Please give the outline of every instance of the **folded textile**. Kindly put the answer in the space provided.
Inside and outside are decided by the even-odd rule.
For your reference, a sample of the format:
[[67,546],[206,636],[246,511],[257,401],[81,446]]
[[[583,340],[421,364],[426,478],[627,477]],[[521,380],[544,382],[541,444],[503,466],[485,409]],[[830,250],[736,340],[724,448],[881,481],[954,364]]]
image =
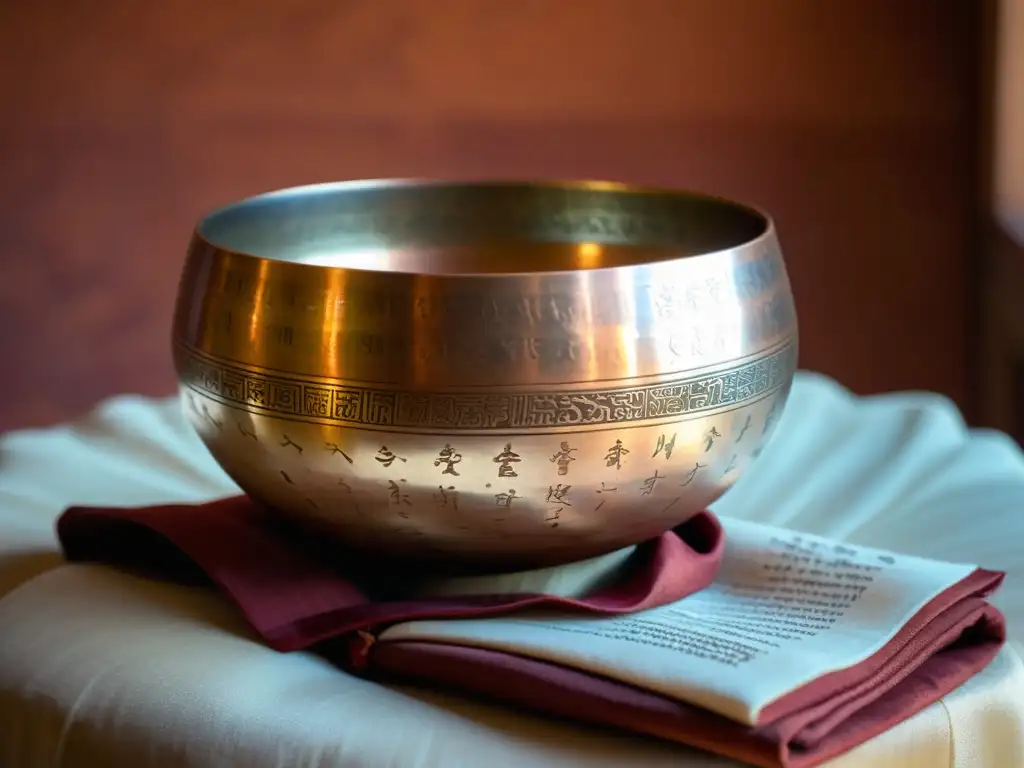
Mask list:
[[415,595],[416,582],[429,580],[430,574],[402,572],[398,563],[375,569],[361,563],[354,569],[338,563],[313,540],[292,529],[281,527],[277,519],[247,497],[235,497],[205,504],[156,506],[141,508],[69,508],[57,521],[57,534],[68,560],[102,562],[177,581],[194,581],[197,576],[208,578],[241,612],[267,644],[280,651],[298,650],[350,633],[417,618],[436,617],[480,617],[545,606],[603,614],[631,612],[672,602],[710,585],[722,557],[723,538],[720,524],[712,514],[703,512],[672,531],[637,547],[621,577],[589,594],[570,597],[540,593],[481,593],[478,583],[472,594]]
[[429,575],[341,562],[243,496],[205,504],[134,508],[71,508],[58,520],[58,535],[69,560],[100,562],[175,581],[206,580],[233,602],[268,645],[283,651],[311,648],[351,671],[381,679],[426,683],[490,697],[538,711],[676,740],[761,766],[812,766],[847,750],[916,713],[979,671],[995,656],[1005,637],[1003,618],[984,598],[999,586],[1003,575],[971,566],[932,562],[739,521],[718,521],[708,512],[629,552],[612,573],[581,595],[509,592],[499,577],[469,578],[443,589],[419,589]]

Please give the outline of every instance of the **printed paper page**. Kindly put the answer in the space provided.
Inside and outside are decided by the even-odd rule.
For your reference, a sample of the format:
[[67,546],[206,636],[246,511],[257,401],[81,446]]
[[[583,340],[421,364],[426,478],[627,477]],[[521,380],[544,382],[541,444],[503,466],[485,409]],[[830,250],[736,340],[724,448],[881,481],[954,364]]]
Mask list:
[[829,672],[857,664],[881,649],[918,610],[947,588],[969,575],[976,567],[925,560],[744,521],[723,519],[727,543],[721,571],[711,587],[668,606],[619,617],[580,617],[534,612],[493,619],[412,622],[389,628],[380,640],[430,640],[501,649],[584,669],[702,706],[739,722],[754,725],[762,708],[777,698]]

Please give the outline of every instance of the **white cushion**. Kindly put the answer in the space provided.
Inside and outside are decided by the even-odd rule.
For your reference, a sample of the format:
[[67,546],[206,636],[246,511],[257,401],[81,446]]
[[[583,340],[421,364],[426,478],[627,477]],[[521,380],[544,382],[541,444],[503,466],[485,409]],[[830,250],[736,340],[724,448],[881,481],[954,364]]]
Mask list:
[[[228,605],[211,592],[145,581],[99,566],[61,565],[53,533],[54,518],[69,504],[141,504],[209,499],[238,492],[182,420],[175,402],[126,397],[110,401],[77,425],[8,435],[0,443],[0,766],[340,766],[446,768],[453,766],[724,766],[728,762],[671,744],[552,722],[508,709],[432,692],[383,686],[346,675],[312,654],[276,654],[261,645]],[[1024,455],[998,433],[968,430],[948,400],[925,393],[856,398],[827,378],[801,372],[775,438],[751,471],[716,506],[716,511],[929,557],[971,562],[1009,572],[996,603],[1006,611],[1013,638],[1024,635]],[[836,766],[959,768],[1024,766],[1024,667],[1015,644],[978,677],[912,719],[834,762]]]

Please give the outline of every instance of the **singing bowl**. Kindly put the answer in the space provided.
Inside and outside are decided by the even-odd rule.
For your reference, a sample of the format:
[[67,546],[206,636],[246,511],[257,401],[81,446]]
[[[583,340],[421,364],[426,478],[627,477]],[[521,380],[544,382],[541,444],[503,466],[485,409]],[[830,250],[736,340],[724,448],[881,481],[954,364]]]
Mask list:
[[585,558],[647,539],[689,519],[725,492],[755,460],[779,420],[796,367],[797,326],[790,284],[770,217],[745,205],[697,194],[604,183],[478,183],[375,181],[298,187],[250,198],[211,213],[196,227],[181,279],[173,328],[174,355],[185,412],[214,458],[245,492],[292,521],[314,526],[344,549],[380,556],[497,568],[539,567]]

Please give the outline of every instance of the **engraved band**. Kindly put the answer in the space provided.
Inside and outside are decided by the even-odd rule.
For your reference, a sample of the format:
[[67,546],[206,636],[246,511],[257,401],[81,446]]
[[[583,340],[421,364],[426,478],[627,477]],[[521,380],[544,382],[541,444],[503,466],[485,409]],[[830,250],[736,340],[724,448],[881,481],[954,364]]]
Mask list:
[[438,393],[401,391],[315,381],[257,371],[210,357],[178,341],[174,346],[182,383],[196,392],[246,411],[338,426],[467,431],[498,431],[622,425],[687,416],[755,400],[788,382],[796,365],[796,341],[792,338],[777,349],[723,370],[650,384],[555,392],[460,392]]

